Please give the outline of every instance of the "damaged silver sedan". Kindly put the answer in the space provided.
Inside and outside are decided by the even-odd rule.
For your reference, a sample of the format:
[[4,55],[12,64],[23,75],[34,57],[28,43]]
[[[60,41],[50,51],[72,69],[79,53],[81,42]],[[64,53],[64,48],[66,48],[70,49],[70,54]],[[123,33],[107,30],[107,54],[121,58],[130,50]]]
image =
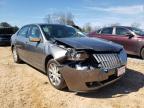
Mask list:
[[12,36],[12,41],[11,46],[14,60],[17,64],[23,61],[42,71],[46,73],[48,77],[50,82],[55,88],[60,90],[66,87],[73,91],[85,91],[94,90],[109,84],[119,79],[124,75],[127,61],[127,56],[125,51],[123,47],[110,41],[108,41],[96,38],[89,38],[79,31],[71,26],[54,24],[31,24],[22,27],[19,31]]

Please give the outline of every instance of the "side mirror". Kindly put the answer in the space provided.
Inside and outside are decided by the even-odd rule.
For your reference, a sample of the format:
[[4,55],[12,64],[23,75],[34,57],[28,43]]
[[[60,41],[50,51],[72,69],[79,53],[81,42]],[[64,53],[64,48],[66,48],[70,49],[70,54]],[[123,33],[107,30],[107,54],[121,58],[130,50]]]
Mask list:
[[41,40],[42,39],[38,38],[29,37],[30,42],[40,42]]
[[135,36],[131,33],[127,33],[126,36],[129,36],[127,37],[131,38]]

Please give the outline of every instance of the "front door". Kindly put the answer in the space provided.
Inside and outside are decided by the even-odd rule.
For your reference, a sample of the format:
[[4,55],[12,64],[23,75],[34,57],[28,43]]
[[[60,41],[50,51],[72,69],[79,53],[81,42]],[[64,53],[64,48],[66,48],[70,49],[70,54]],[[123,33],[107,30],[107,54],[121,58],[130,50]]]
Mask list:
[[131,34],[131,33],[128,29],[120,27],[117,27],[116,30],[116,37],[115,41],[120,44],[123,45],[126,50],[128,54],[135,54],[136,51],[137,53],[137,44],[138,46],[137,42],[137,38],[133,37],[126,36],[128,35],[126,34]]
[[114,42],[115,40],[115,35],[113,35],[113,27],[106,27],[108,28],[104,28],[102,29],[100,35],[99,33],[97,37],[104,39],[109,40]]
[[[26,44],[27,53],[27,57],[29,58],[30,65],[31,64],[36,67],[42,70],[44,65],[43,62],[45,56],[44,49],[44,45],[42,35],[40,31],[39,27],[34,25],[35,26],[31,26],[30,32],[29,35],[29,39]],[[39,42],[32,42],[31,43],[30,38],[39,38],[42,40]]]

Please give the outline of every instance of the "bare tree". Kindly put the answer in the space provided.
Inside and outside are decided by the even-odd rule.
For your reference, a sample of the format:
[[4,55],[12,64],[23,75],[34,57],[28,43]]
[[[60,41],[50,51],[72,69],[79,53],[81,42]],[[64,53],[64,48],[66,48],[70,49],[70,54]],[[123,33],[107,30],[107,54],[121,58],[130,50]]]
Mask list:
[[66,19],[66,23],[69,25],[75,25],[74,20],[74,15],[73,14],[69,12],[68,14],[67,12]]
[[90,23],[86,23],[83,28],[83,31],[87,33],[91,32],[92,31],[92,27]]
[[82,30],[79,26],[74,23],[74,15],[70,12],[64,13],[58,12],[60,13],[56,13],[48,14],[45,18],[45,22],[49,24],[59,24],[70,25],[77,29],[79,29],[81,31]]
[[101,26],[95,26],[93,29],[93,31],[97,31],[97,30],[101,29]]
[[114,23],[110,24],[110,26],[120,26],[122,24],[118,23]]
[[51,15],[49,14],[48,14],[45,19],[45,20],[48,24],[52,23],[51,19]]
[[60,13],[56,15],[57,18],[57,22],[60,24],[66,24],[66,19],[67,21],[66,16],[64,13]]
[[142,25],[140,23],[135,22],[131,24],[131,27],[136,27],[138,28]]
[[48,14],[45,19],[46,22],[50,24],[62,24],[75,25],[74,21],[74,17],[72,13],[68,12],[66,13],[58,13]]

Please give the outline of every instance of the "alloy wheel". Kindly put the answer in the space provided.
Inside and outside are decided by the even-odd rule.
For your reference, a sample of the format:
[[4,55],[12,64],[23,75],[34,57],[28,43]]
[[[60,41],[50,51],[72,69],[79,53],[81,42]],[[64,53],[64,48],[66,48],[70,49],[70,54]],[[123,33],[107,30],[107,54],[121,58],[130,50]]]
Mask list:
[[49,73],[48,71],[49,77],[49,78],[51,82],[54,86],[59,86],[61,83],[61,79],[62,77],[60,73],[59,74],[59,69],[56,63],[51,63],[50,65],[49,63],[48,69]]

